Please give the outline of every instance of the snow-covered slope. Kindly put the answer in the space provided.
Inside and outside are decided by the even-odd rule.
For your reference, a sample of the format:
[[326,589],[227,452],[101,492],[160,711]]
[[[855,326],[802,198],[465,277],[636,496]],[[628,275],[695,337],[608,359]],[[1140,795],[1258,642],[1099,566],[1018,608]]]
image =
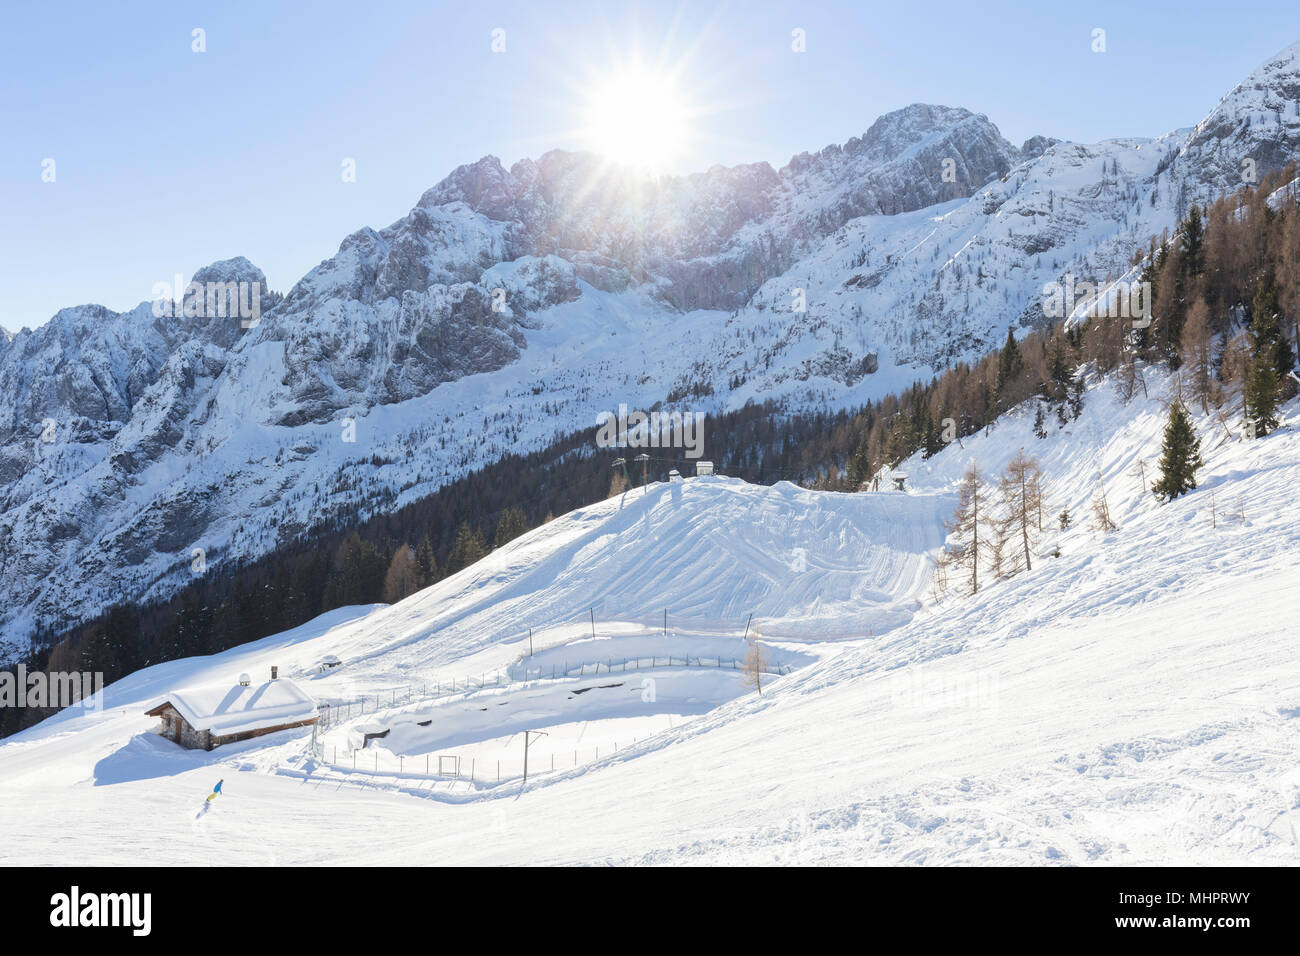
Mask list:
[[[961,109],[917,104],[878,119],[861,138],[795,158],[779,171],[760,164],[645,181],[584,155],[555,151],[505,170],[492,156],[460,168],[423,195],[408,216],[381,230],[361,229],[280,299],[267,292],[260,322],[245,331],[237,319],[156,319],[147,304],[119,315],[94,305],[64,310],[43,326],[0,343],[0,660],[22,652],[35,625],[72,624],[114,602],[167,596],[190,579],[194,548],[203,549],[208,568],[260,556],[320,521],[399,506],[509,452],[531,451],[621,405],[647,408],[671,395],[695,412],[772,398],[803,407],[851,407],[997,344],[1007,329],[1041,322],[1041,287],[1067,273],[1092,281],[1121,276],[1151,235],[1173,225],[1186,207],[1241,184],[1243,159],[1260,175],[1296,157],[1299,44],[1280,53],[1239,85],[1193,130],[1081,146],[1038,137],[1017,149],[984,117]],[[255,265],[239,258],[211,266],[194,280],[265,282]]]
[[[1031,414],[1005,416],[992,430],[907,465],[914,492],[843,495],[704,479],[655,487],[557,518],[461,573],[393,607],[341,610],[296,630],[212,657],[159,664],[106,688],[102,713],[65,712],[0,744],[0,861],[39,862],[52,834],[79,839],[87,863],[355,863],[502,862],[1291,863],[1296,855],[1300,778],[1294,759],[1300,692],[1294,609],[1300,596],[1300,529],[1293,490],[1300,477],[1300,415],[1294,401],[1283,411],[1283,429],[1261,441],[1242,441],[1216,419],[1196,416],[1206,464],[1197,490],[1164,506],[1143,490],[1135,462],[1154,460],[1174,380],[1147,370],[1147,391],[1125,406],[1109,383],[1093,383],[1081,419],[1035,440]],[[926,570],[956,478],[972,457],[993,473],[1022,446],[1043,461],[1051,512],[1069,506],[1076,524],[1046,541],[1033,571],[985,587],[975,598],[929,601]],[[219,682],[275,664],[327,701],[367,700],[313,751],[310,734],[290,731],[208,753],[185,752],[151,735],[140,705],[178,684]],[[765,645],[795,668],[755,693],[707,658],[741,636],[751,609]],[[527,628],[534,627],[534,658],[550,652],[604,664],[598,677],[491,678],[527,660]],[[521,726],[555,734],[533,742],[529,786],[493,780],[492,761],[521,756]],[[605,652],[621,641],[639,645],[630,656],[698,654],[705,659],[627,672]],[[1100,537],[1083,518],[1100,473],[1119,529]],[[476,779],[424,776],[424,754],[477,760]],[[659,709],[640,707],[643,676],[663,689]],[[217,776],[226,786],[208,814],[198,811]],[[313,665],[332,652],[343,666],[312,679]],[[379,728],[392,732],[349,756],[348,749]]]

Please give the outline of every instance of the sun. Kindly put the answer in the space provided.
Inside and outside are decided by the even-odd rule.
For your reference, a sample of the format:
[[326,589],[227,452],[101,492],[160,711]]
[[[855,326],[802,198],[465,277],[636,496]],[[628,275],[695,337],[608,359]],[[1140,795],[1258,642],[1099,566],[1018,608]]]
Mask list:
[[653,172],[663,172],[681,158],[687,145],[691,115],[671,75],[633,65],[606,76],[593,79],[589,93],[585,137],[589,146],[615,164],[640,168]]

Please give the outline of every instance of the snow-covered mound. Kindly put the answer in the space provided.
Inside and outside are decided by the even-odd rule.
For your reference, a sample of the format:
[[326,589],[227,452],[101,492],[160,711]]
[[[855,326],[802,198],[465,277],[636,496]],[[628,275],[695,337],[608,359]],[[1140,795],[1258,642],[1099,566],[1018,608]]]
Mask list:
[[[78,840],[88,863],[569,862],[1292,863],[1300,814],[1300,772],[1294,760],[1300,692],[1297,632],[1300,448],[1296,402],[1284,409],[1282,429],[1262,441],[1241,441],[1229,419],[1196,416],[1205,461],[1198,490],[1161,506],[1135,463],[1154,460],[1174,381],[1147,370],[1147,393],[1124,405],[1106,382],[1091,387],[1081,419],[1036,440],[1030,414],[1005,416],[990,432],[906,465],[915,492],[841,495],[696,479],[614,499],[546,524],[458,575],[393,607],[348,610],[219,656],[160,664],[106,688],[102,713],[67,711],[0,744],[0,862],[43,860],[51,831]],[[938,549],[954,483],[972,457],[993,474],[1022,446],[1043,462],[1051,511],[1068,506],[1076,522],[1045,543],[1033,571],[985,586],[975,598],[925,602],[928,556]],[[152,735],[141,705],[179,683],[214,683],[276,664],[326,702],[360,701],[362,713],[337,724],[360,737],[353,769],[346,740],[314,749],[309,733],[290,731],[207,753],[186,752]],[[796,666],[754,693],[707,659],[646,672],[619,668],[659,637],[670,654],[714,655],[743,634],[751,609],[762,641]],[[520,664],[556,652],[604,665],[584,678],[518,673]],[[532,741],[529,786],[495,781],[496,761],[519,757],[523,728],[552,734]],[[1086,524],[1099,472],[1118,528],[1102,536]],[[665,706],[648,715],[628,684],[655,672]],[[200,818],[198,809],[218,776],[224,795]],[[436,773],[442,756],[459,757],[460,777]],[[343,663],[320,673],[327,653]]]

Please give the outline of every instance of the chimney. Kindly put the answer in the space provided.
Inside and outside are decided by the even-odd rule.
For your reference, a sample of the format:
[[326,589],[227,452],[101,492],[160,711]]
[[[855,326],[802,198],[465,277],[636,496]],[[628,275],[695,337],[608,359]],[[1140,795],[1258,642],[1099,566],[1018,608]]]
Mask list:
[[271,680],[278,680],[278,666],[271,666]]
[[251,686],[251,679],[247,673],[241,673],[239,676],[238,682],[240,686]]

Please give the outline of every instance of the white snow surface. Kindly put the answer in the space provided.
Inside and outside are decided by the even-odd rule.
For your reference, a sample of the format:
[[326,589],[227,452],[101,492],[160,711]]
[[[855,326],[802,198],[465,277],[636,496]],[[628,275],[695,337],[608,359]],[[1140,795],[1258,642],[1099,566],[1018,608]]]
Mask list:
[[[1300,824],[1300,656],[1297,652],[1300,448],[1296,402],[1284,409],[1282,429],[1264,440],[1240,441],[1239,415],[1195,416],[1206,462],[1198,489],[1166,505],[1141,488],[1151,481],[1174,378],[1146,370],[1146,389],[1125,405],[1109,383],[1092,383],[1082,418],[1036,440],[1028,408],[926,461],[907,461],[910,493],[831,494],[717,478],[654,486],[555,519],[447,580],[392,607],[339,609],[299,628],[212,657],[178,660],[143,670],[104,689],[101,711],[68,710],[0,744],[0,863],[50,863],[68,845],[84,864],[765,863],[1019,864],[1294,864]],[[992,475],[1022,446],[1043,462],[1051,515],[1068,506],[1075,524],[1043,539],[1032,571],[987,586],[974,598],[931,599],[928,568],[954,500],[953,485],[972,457]],[[325,731],[329,760],[313,754],[310,732],[287,731],[206,753],[185,751],[153,734],[145,705],[175,685],[219,683],[275,665],[334,704],[370,695],[366,714]],[[761,643],[798,669],[766,682],[761,696],[724,669],[681,665],[563,679],[535,678],[494,687],[490,675],[526,666],[531,626],[535,657],[560,654],[594,663],[637,656],[659,639],[667,650],[720,656],[743,636],[750,612]],[[529,782],[490,780],[494,762],[518,759],[523,729],[547,731],[531,745]],[[1103,537],[1088,528],[1087,507],[1100,473],[1118,529]],[[448,753],[478,764],[476,780],[423,776],[424,761]],[[349,735],[380,727],[391,733],[359,750],[356,770],[345,763]],[[196,812],[217,777],[225,777],[222,801],[199,819]],[[455,694],[421,696],[420,688],[457,679]],[[384,693],[412,685],[415,699],[388,705]],[[322,675],[314,667],[329,652],[343,664]],[[652,702],[640,694],[646,676],[659,688]]]

